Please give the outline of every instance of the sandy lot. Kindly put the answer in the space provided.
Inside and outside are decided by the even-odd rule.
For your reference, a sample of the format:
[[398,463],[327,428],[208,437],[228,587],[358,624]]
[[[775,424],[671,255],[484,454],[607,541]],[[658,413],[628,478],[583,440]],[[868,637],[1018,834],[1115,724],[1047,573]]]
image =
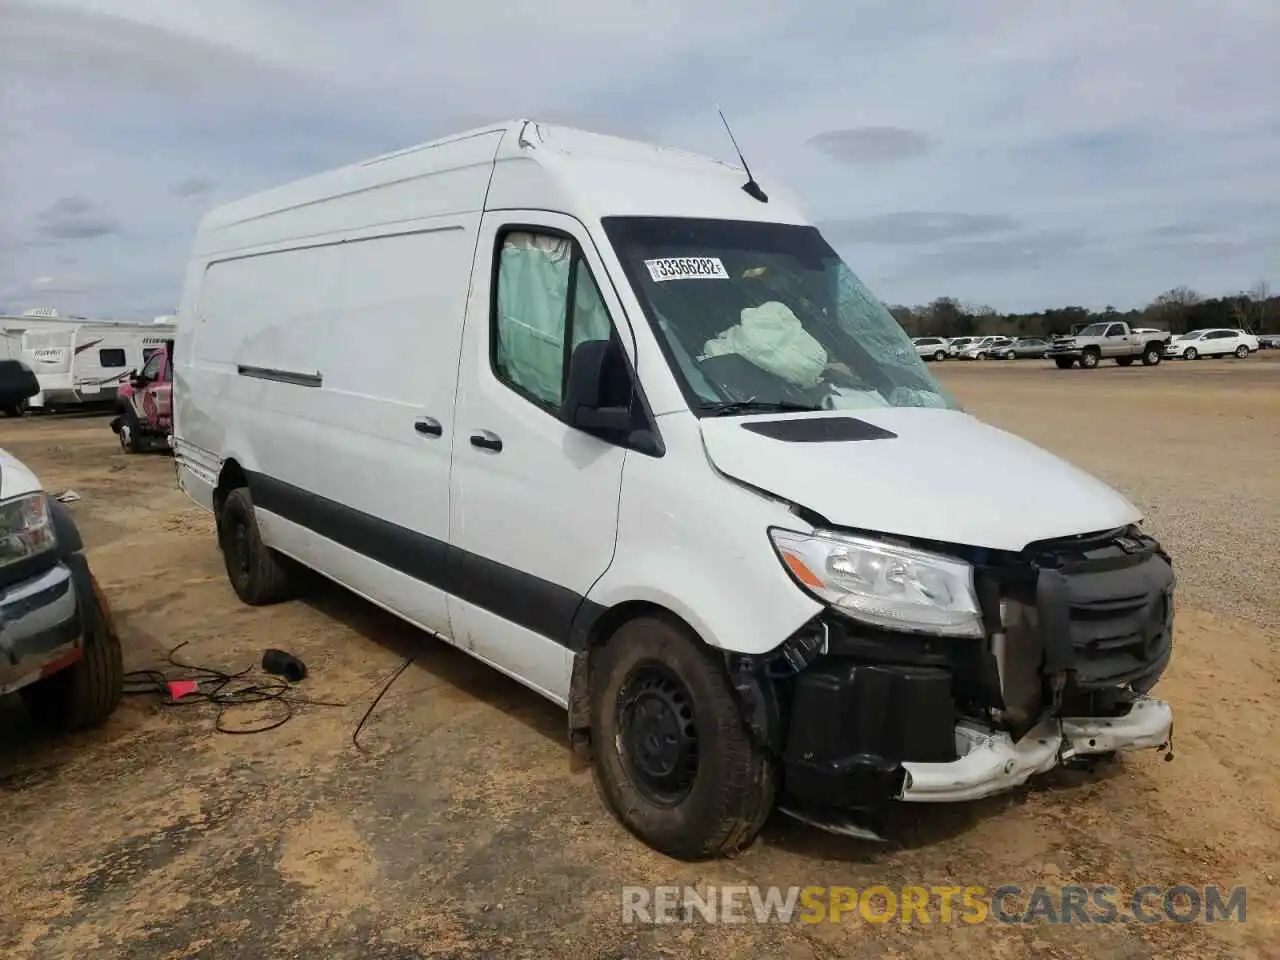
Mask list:
[[[653,854],[628,836],[597,801],[588,772],[572,768],[561,713],[524,689],[334,587],[314,587],[304,600],[265,610],[240,605],[226,582],[207,519],[175,488],[172,461],[163,456],[124,457],[103,418],[65,417],[0,423],[0,444],[36,467],[50,490],[73,488],[84,498],[71,506],[117,615],[131,668],[163,665],[166,651],[185,640],[180,659],[235,671],[254,664],[268,645],[292,650],[308,663],[307,696],[350,706],[299,706],[284,727],[249,737],[218,734],[214,706],[164,707],[153,697],[131,697],[104,729],[61,741],[38,735],[15,698],[0,701],[0,956],[416,958],[489,956],[630,957],[1024,957],[1032,948],[1052,957],[1274,957],[1280,949],[1280,792],[1276,788],[1280,757],[1280,356],[1063,373],[1038,362],[942,364],[937,371],[972,412],[1049,448],[1115,484],[1149,513],[1149,525],[1174,553],[1180,584],[1176,653],[1158,693],[1173,702],[1178,720],[1173,763],[1152,752],[1092,772],[1055,773],[1010,797],[952,808],[903,810],[887,847],[844,840],[774,817],[755,846],[735,860],[689,867]],[[1126,894],[1144,884],[1247,885],[1247,922],[1182,925],[869,924],[856,916],[817,925],[629,926],[620,923],[623,884],[729,885],[875,885],[1111,884]],[[388,692],[353,748],[351,732],[380,686],[411,651],[418,657]],[[225,725],[246,727],[275,715],[271,705],[229,711]]]

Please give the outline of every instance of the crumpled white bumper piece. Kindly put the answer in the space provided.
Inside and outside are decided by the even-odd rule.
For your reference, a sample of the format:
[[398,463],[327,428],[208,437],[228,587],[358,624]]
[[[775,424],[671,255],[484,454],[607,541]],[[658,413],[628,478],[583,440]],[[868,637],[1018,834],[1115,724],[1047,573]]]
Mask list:
[[1116,751],[1160,748],[1170,743],[1173,717],[1168,703],[1149,697],[1138,697],[1127,714],[1117,717],[1047,719],[1015,743],[1007,733],[994,733],[961,724],[955,728],[959,759],[948,763],[902,763],[908,774],[900,800],[914,802],[955,802],[981,798],[1009,790],[1071,758]]

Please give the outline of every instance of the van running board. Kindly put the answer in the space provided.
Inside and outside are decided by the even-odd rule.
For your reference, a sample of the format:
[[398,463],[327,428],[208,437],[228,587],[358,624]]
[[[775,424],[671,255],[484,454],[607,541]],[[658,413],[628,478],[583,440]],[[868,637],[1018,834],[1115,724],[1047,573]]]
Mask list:
[[857,814],[841,812],[825,812],[819,813],[795,807],[779,805],[777,809],[783,814],[796,820],[830,833],[871,842],[888,843],[887,839],[869,825],[865,818],[860,818]]

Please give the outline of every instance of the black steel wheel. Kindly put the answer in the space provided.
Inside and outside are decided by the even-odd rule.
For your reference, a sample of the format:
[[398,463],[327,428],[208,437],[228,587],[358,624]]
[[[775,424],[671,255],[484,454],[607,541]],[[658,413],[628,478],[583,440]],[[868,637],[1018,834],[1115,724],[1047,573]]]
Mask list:
[[228,578],[240,600],[251,605],[265,605],[280,602],[293,596],[294,586],[287,560],[273,551],[262,541],[249,492],[246,488],[238,488],[227,493],[217,512],[217,533]]
[[656,850],[681,860],[697,860],[737,851],[753,842],[773,806],[777,783],[771,759],[750,737],[726,674],[722,656],[704,646],[683,623],[664,615],[646,615],[624,623],[602,646],[590,653],[591,734],[596,783],[603,800],[627,829]]
[[696,719],[690,694],[679,678],[661,663],[641,663],[634,668],[618,698],[617,726],[621,740],[623,760],[634,785],[654,804],[667,807],[674,806],[687,796],[693,784],[698,768],[698,739]]

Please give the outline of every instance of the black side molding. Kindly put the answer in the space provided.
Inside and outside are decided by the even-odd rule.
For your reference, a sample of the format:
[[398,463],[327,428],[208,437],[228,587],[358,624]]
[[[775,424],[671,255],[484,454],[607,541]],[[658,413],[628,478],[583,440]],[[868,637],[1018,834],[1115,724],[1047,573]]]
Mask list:
[[592,625],[602,610],[573,590],[462,549],[262,473],[245,472],[253,504],[403,574],[473,604],[572,650],[586,645]]
[[301,386],[317,388],[322,386],[322,376],[318,373],[305,373],[272,368],[244,365],[237,365],[237,373],[241,376]]

